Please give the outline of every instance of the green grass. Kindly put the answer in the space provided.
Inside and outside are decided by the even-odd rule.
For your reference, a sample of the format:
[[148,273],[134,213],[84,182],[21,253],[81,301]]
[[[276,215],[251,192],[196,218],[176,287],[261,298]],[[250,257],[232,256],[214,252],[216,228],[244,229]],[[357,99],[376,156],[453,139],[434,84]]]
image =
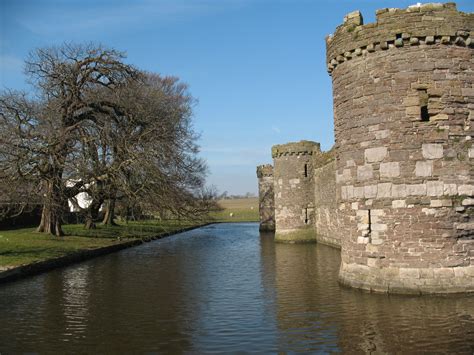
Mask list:
[[[77,224],[62,226],[66,236],[58,238],[35,232],[34,228],[29,228],[0,231],[0,269],[27,264],[35,262],[63,256],[83,250],[88,250],[124,242],[132,238],[143,238],[160,235],[200,224],[198,221],[161,221],[151,220],[149,221],[137,221],[121,224],[117,226],[106,226],[98,225],[96,229],[88,230]],[[257,197],[246,199],[222,200],[218,204],[224,209],[211,214],[208,222],[234,222],[259,221]]]
[[258,202],[258,198],[244,198],[240,199],[230,199],[222,200],[218,201],[219,205],[224,209],[221,211],[211,213],[210,217],[214,220],[220,222],[250,222],[259,221]]
[[82,225],[65,225],[63,228],[67,236],[58,238],[35,232],[35,228],[30,228],[0,231],[0,269],[10,267],[22,265],[63,256],[83,250],[87,250],[122,243],[130,238],[141,238],[155,236],[200,224],[198,222],[186,221],[143,221],[139,222],[133,222],[116,226],[99,226],[95,230],[85,230]]
[[83,225],[67,225],[63,227],[63,229],[67,235],[72,235],[84,237],[99,238],[138,238],[158,235],[199,224],[198,222],[172,220],[174,221],[166,221],[148,220],[146,221],[135,221],[127,223],[128,224],[122,223],[116,226],[109,226],[97,225],[97,228],[88,230],[83,228]]

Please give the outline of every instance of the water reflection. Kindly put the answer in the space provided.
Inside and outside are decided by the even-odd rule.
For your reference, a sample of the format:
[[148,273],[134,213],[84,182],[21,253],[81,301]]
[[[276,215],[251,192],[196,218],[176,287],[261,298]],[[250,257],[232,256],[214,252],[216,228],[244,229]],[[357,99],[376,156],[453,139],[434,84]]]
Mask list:
[[272,243],[268,236],[261,236],[262,263],[266,274],[273,274],[275,282],[264,284],[271,289],[269,295],[275,289],[275,303],[279,333],[279,349],[286,351],[341,351],[345,353],[360,352],[380,352],[385,353],[422,351],[446,353],[474,353],[474,296],[430,296],[416,297],[370,294],[356,290],[340,287],[337,282],[337,277],[340,260],[339,251],[323,245],[292,245]]
[[340,261],[339,251],[322,245],[297,245],[275,244],[272,234],[258,234],[258,224],[230,224],[211,226],[21,281],[0,286],[0,353],[25,352],[81,352],[92,353],[157,352],[163,353],[206,352],[232,353],[241,351],[290,352],[429,352],[472,353],[474,349],[474,298],[461,296],[439,297],[410,297],[375,295],[340,287],[336,280]]

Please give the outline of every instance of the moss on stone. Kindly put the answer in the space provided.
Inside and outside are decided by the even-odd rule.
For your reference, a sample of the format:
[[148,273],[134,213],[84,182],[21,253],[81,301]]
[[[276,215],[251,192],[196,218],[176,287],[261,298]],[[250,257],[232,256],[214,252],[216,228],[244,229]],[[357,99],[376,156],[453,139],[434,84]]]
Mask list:
[[295,230],[288,232],[276,232],[275,237],[275,242],[290,243],[316,243],[316,231],[312,228],[304,228],[306,229]]

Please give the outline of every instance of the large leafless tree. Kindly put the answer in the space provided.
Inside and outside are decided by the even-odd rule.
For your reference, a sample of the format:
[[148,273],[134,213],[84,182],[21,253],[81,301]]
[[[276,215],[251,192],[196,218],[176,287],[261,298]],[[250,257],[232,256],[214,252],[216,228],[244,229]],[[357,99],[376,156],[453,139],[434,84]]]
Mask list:
[[90,204],[82,209],[89,228],[94,226],[101,206],[107,206],[104,222],[112,224],[115,201],[121,199],[153,211],[167,209],[178,215],[190,217],[206,212],[211,205],[212,194],[204,192],[205,164],[197,156],[198,148],[191,120],[194,101],[186,86],[176,78],[141,72],[123,62],[123,54],[112,49],[91,45],[62,45],[64,46],[35,50],[26,61],[26,73],[35,90],[34,95],[10,91],[4,92],[0,97],[0,116],[2,127],[0,134],[0,183],[10,183],[15,191],[25,190],[24,186],[34,186],[42,198],[43,209],[41,222],[38,231],[62,236],[61,219],[69,201],[80,192],[85,192],[90,198]]

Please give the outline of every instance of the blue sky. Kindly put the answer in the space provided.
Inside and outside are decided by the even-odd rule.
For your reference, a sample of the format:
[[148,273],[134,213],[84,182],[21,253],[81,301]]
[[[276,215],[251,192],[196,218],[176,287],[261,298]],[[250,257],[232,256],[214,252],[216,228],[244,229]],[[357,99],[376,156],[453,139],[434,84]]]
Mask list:
[[[210,170],[208,181],[220,190],[234,194],[257,193],[256,165],[271,162],[271,145],[304,139],[319,141],[325,151],[333,145],[332,98],[331,80],[326,71],[324,37],[341,24],[345,14],[358,9],[363,13],[365,23],[374,22],[376,9],[391,7],[403,8],[417,2],[401,0],[372,1],[326,0],[129,0],[0,0],[0,88],[29,89],[22,74],[23,62],[30,50],[39,47],[61,44],[65,41],[82,42],[97,42],[127,52],[127,61],[142,69],[168,75],[176,75],[189,84],[191,92],[199,101],[195,109],[195,128],[200,134],[201,156],[207,160]],[[465,12],[474,12],[474,0],[457,1],[458,9]]]

